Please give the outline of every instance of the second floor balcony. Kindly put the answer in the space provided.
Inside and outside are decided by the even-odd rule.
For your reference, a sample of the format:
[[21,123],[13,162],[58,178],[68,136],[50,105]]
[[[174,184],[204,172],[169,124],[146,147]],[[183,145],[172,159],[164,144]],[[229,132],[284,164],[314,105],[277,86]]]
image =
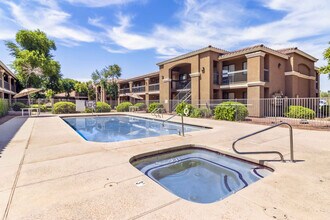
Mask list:
[[145,85],[141,85],[143,86],[138,86],[132,87],[132,92],[134,93],[138,93],[145,92]]
[[16,92],[16,83],[13,82],[11,85],[11,88],[9,83],[10,82],[8,82],[4,80],[4,82],[0,77],[0,88],[4,88],[4,89],[9,91]]
[[223,85],[227,85],[237,83],[247,82],[247,70],[238,70],[240,71],[235,71],[231,72],[223,73],[222,78],[222,83]]
[[172,88],[173,90],[177,90],[190,89],[191,87],[190,80],[172,80],[171,82]]
[[130,89],[128,88],[123,88],[119,90],[119,94],[123,94],[130,93]]
[[159,91],[159,83],[154,83],[156,84],[149,84],[149,91]]

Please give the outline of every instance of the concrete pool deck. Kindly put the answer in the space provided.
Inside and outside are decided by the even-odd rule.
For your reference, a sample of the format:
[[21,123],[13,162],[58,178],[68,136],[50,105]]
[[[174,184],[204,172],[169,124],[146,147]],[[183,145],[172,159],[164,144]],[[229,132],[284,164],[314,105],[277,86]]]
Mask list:
[[[28,118],[4,148],[0,156],[0,215],[6,219],[275,219],[330,219],[330,132],[294,129],[294,146],[296,163],[268,161],[268,165],[275,169],[274,173],[226,198],[224,200],[209,204],[199,204],[184,200],[169,192],[143,174],[129,163],[130,158],[140,154],[188,144],[202,145],[212,149],[233,154],[231,144],[236,138],[266,127],[259,125],[202,119],[185,118],[186,123],[213,127],[213,129],[187,133],[185,137],[173,135],[111,143],[88,142],[81,137],[60,118],[56,116],[48,117]],[[244,150],[279,150],[289,160],[289,133],[287,128],[281,127],[250,138],[238,143],[238,148]],[[17,117],[0,126],[0,140],[11,131],[5,127],[14,126],[25,118]],[[255,161],[279,159],[277,155],[247,155],[243,157]],[[135,184],[143,180],[146,185],[139,187]],[[151,117],[147,114],[131,114],[132,115]],[[177,116],[173,121],[180,121]]]

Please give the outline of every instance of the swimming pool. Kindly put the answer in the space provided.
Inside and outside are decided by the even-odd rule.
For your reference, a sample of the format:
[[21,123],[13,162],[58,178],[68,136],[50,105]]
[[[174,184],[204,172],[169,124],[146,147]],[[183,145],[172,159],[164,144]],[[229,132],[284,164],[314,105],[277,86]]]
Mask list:
[[[101,142],[115,142],[143,138],[160,136],[174,134],[179,134],[181,131],[181,124],[178,123],[168,122],[163,125],[162,121],[155,120],[138,117],[127,116],[121,115],[115,115],[111,116],[79,117],[74,117],[62,118],[68,124],[86,140],[90,141]],[[184,128],[185,132],[189,132],[202,130],[206,128],[197,126],[185,125]]]
[[202,203],[212,203],[223,199],[240,190],[272,173],[271,169],[260,165],[244,161],[239,159],[215,152],[201,148],[188,147],[184,149],[170,149],[166,152],[142,157],[135,157],[129,162],[146,175],[169,191],[182,198],[193,202]]

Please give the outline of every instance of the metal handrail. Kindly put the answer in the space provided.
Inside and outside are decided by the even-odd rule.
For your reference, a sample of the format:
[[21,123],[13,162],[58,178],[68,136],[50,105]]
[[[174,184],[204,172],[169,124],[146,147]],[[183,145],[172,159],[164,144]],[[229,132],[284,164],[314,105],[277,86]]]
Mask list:
[[[164,109],[162,108],[155,108],[151,113],[151,115],[155,115],[153,116],[158,117],[159,116],[160,118],[160,114],[159,111]],[[163,119],[163,110],[162,112],[162,115],[161,115]],[[157,116],[156,114],[157,112]]]
[[165,126],[165,122],[167,122],[176,116],[181,116],[181,134],[179,131],[179,135],[185,136],[184,129],[184,127],[183,114],[178,114],[180,115],[175,114],[171,116],[162,122],[163,127]]
[[235,144],[239,141],[255,135],[266,131],[277,127],[282,125],[286,125],[289,127],[290,137],[290,158],[291,162],[294,162],[293,143],[293,131],[292,127],[289,123],[283,122],[280,123],[275,125],[258,131],[245,136],[239,138],[235,141],[234,141],[232,145],[232,149],[238,154],[278,154],[283,162],[285,162],[283,154],[277,151],[262,151],[252,152],[254,151],[248,152],[243,152],[237,151],[236,147],[235,149]]

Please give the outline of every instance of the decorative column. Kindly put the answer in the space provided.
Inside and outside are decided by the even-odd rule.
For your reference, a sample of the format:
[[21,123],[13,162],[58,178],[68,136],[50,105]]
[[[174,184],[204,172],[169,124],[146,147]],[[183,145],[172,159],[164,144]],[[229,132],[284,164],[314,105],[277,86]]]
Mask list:
[[265,84],[264,79],[264,59],[265,53],[260,51],[254,53],[248,54],[246,55],[247,61],[247,83],[248,87],[247,89],[248,107],[249,115],[255,117],[262,117],[263,115],[263,109],[262,100],[259,100],[265,97],[264,96],[264,88]]
[[99,96],[98,91],[98,85],[95,85],[95,92],[96,98],[95,98],[97,102],[99,97],[97,96]]
[[149,105],[149,86],[150,78],[145,78],[145,103],[148,107]]
[[[2,82],[0,86],[2,88],[4,88],[4,75],[5,71],[2,69],[0,70],[0,74],[1,82]],[[4,99],[4,92],[1,92],[1,97],[0,98]]]
[[118,91],[118,99],[117,97],[118,101],[117,105],[120,104],[120,83],[117,83]]
[[200,97],[200,78],[201,74],[200,72],[197,72],[189,74],[191,78],[191,99],[192,103],[191,104],[197,107],[199,107]]
[[[130,81],[129,84],[129,92],[132,93],[133,93],[132,89],[133,85],[133,81]],[[130,102],[133,102],[133,98],[131,97],[129,98]]]
[[[12,76],[9,75],[8,78],[9,87],[9,91],[12,91]],[[12,98],[12,94],[9,94],[9,104],[11,105]]]

